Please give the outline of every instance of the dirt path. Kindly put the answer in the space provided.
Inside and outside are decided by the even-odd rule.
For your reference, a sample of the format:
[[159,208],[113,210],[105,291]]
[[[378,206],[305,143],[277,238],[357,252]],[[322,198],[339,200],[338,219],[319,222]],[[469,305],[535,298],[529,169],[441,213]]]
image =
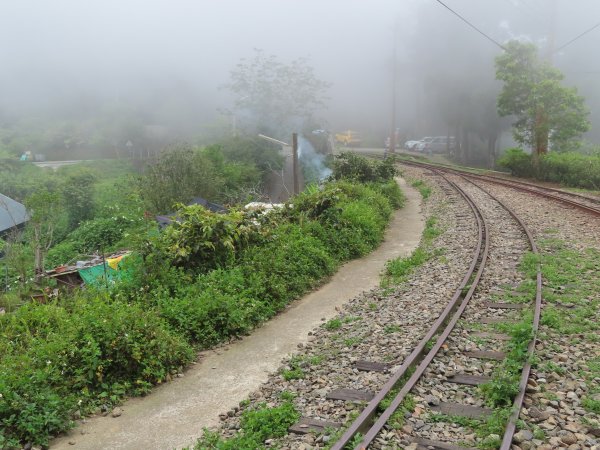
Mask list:
[[115,449],[172,449],[192,445],[204,427],[211,427],[219,422],[218,414],[235,406],[267,379],[267,375],[279,367],[281,359],[295,350],[298,344],[307,342],[307,333],[320,324],[322,318],[330,318],[336,314],[335,308],[360,293],[378,285],[380,273],[386,261],[401,255],[408,255],[418,245],[424,225],[420,209],[420,197],[417,191],[399,180],[407,198],[407,205],[396,213],[387,231],[384,243],[368,256],[345,264],[332,278],[330,282],[296,302],[283,312],[242,340],[202,354],[200,363],[189,368],[183,377],[154,389],[148,397],[131,399],[122,406],[123,415],[115,419],[110,416],[89,418],[68,435],[54,440],[51,444],[51,450],[74,449],[78,450]]

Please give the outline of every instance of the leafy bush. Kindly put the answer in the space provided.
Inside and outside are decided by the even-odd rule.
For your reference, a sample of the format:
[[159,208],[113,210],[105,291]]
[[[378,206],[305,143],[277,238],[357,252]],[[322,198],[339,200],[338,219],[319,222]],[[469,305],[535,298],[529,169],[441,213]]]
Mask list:
[[107,218],[98,218],[84,222],[67,236],[65,240],[51,248],[47,257],[47,266],[54,266],[66,263],[79,255],[111,250],[124,238],[126,234],[131,232],[134,228],[143,226],[143,219],[139,218],[131,218],[124,216],[115,216]]
[[533,173],[533,169],[531,161],[531,155],[527,154],[520,148],[508,148],[505,152],[497,161],[497,164],[501,167],[508,168],[513,175],[521,177],[530,177]]
[[300,418],[300,414],[296,410],[291,402],[285,402],[281,406],[269,408],[264,404],[260,405],[256,408],[247,410],[242,415],[240,423],[241,429],[235,436],[229,439],[223,439],[217,433],[205,431],[204,437],[200,439],[194,448],[196,450],[216,449],[221,450],[253,450],[264,447],[264,442],[268,439],[280,437],[284,436],[287,432],[288,428],[292,425]]
[[193,355],[191,348],[179,337],[171,333],[154,311],[104,298],[88,296],[76,299],[69,304],[27,304],[14,313],[0,317],[0,423],[0,443],[31,442],[47,446],[49,437],[69,428],[71,416],[76,410],[88,411],[99,405],[114,404],[125,395],[145,392],[151,385],[166,379],[171,371],[189,362]]
[[[151,385],[166,379],[194,356],[190,344],[205,348],[234,336],[244,334],[330,275],[342,261],[367,252],[381,242],[384,230],[392,211],[391,201],[396,202],[402,197],[393,187],[377,184],[361,185],[339,180],[303,193],[279,211],[264,216],[240,211],[224,214],[211,213],[197,206],[182,208],[181,220],[143,244],[139,253],[126,260],[132,277],[117,284],[110,293],[88,291],[68,302],[44,305],[30,304],[0,318],[0,443],[5,446],[29,441],[45,445],[50,436],[68,428],[73,412],[87,413],[98,407],[109,407],[125,395],[145,392]],[[210,448],[256,448],[257,439],[275,432],[284,417],[293,417],[292,410],[285,407],[281,415],[276,412],[248,413],[243,426],[250,431],[232,445],[222,442]],[[109,219],[97,219],[86,223],[72,234],[63,249],[93,244],[101,234],[108,240],[118,239]],[[268,423],[257,427],[263,416]]]
[[203,271],[220,267],[224,267],[232,263],[242,249],[259,236],[258,229],[250,214],[240,211],[233,211],[227,214],[216,214],[198,205],[187,206],[179,205],[178,220],[174,222],[164,230],[158,242],[158,246],[172,257],[172,261],[177,265],[187,268],[193,268]]
[[398,173],[394,165],[394,160],[391,158],[387,158],[382,161],[368,159],[351,152],[344,152],[335,157],[333,164],[333,172],[330,179],[337,180],[345,179],[360,183],[377,182],[386,182],[392,180]]
[[583,155],[579,153],[572,152],[564,153],[550,152],[542,157],[540,160],[539,178],[545,181],[549,181],[561,183],[569,186],[600,190],[600,155]]
[[533,177],[539,180],[560,183],[568,186],[600,190],[600,155],[586,155],[574,152],[550,152],[540,157],[537,167],[533,167],[531,155],[518,148],[507,149],[503,156],[498,159],[498,165],[509,169],[513,175],[524,177]]

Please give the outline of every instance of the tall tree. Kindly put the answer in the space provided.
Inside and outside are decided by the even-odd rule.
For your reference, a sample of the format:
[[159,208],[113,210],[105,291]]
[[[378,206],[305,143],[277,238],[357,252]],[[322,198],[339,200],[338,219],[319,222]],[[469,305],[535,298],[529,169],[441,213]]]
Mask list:
[[78,168],[66,178],[62,191],[63,197],[65,201],[64,205],[67,212],[69,229],[75,229],[81,222],[94,218],[94,207],[93,190],[97,177],[94,172],[86,168]]
[[61,198],[58,193],[42,189],[30,195],[24,202],[30,215],[28,226],[31,232],[31,242],[34,252],[34,266],[36,283],[41,277],[44,270],[44,260],[48,250],[52,246],[54,239],[54,233],[60,216]]
[[145,173],[139,180],[139,185],[142,197],[151,211],[161,213],[165,213],[173,210],[175,203],[186,203],[196,196],[201,196],[211,200],[215,199],[224,184],[221,174],[216,172],[213,162],[202,152],[188,144],[177,144],[169,147],[164,150],[155,164],[148,166]]
[[516,141],[531,148],[535,156],[546,153],[550,145],[554,148],[559,149],[567,146],[589,129],[588,112],[585,106],[583,97],[579,96],[575,87],[564,87],[561,83],[564,77],[561,72],[539,57],[536,45],[511,40],[506,46],[506,51],[496,58],[496,78],[504,82],[497,104],[499,115],[504,116],[514,115],[517,119],[513,124],[513,134]]
[[319,109],[324,107],[325,92],[330,84],[318,79],[313,69],[305,58],[299,58],[287,64],[282,62],[272,55],[268,56],[261,50],[256,49],[253,58],[247,60],[243,59],[231,72],[231,81],[227,86],[236,96],[235,105],[237,109],[250,113],[259,128],[273,132],[280,135],[289,132],[292,125],[299,120],[306,120]]

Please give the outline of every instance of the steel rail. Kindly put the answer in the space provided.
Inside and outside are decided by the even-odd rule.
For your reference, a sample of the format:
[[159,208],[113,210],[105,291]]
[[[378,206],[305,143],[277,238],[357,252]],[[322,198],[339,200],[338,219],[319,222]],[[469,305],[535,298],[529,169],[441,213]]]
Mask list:
[[[470,174],[460,174],[463,176],[478,179],[512,188],[518,190],[530,193],[558,201],[579,209],[589,212],[596,215],[600,215],[600,208],[596,208],[573,200],[570,200],[548,192],[544,192],[544,190],[551,190],[551,188],[547,188],[540,186],[530,187],[526,187],[523,185],[534,186],[527,183],[515,182],[511,180],[501,180],[497,177],[491,177],[482,175]],[[591,199],[587,197],[558,190],[552,190],[553,192],[557,191],[561,194],[568,195],[572,195],[590,202],[595,202],[595,199]]]
[[510,450],[512,447],[512,442],[513,438],[525,395],[528,381],[531,369],[531,359],[535,350],[535,344],[541,316],[542,302],[542,283],[541,262],[539,259],[539,252],[532,234],[529,229],[518,215],[502,201],[485,189],[467,178],[465,179],[484,192],[502,206],[521,226],[528,238],[532,253],[538,255],[538,262],[536,280],[536,295],[534,309],[532,328],[533,335],[528,347],[528,357],[522,370],[519,385],[519,391],[513,402],[513,409],[505,430],[500,448],[500,450]]
[[483,215],[470,196],[454,183],[441,174],[444,179],[465,198],[472,208],[478,211],[478,214],[483,225],[484,239],[484,248],[481,257],[481,262],[469,289],[463,298],[459,306],[446,326],[441,334],[438,336],[434,345],[392,401],[389,406],[378,418],[377,420],[365,434],[360,444],[355,447],[355,450],[364,450],[375,439],[377,435],[383,428],[387,422],[419,380],[444,344],[466,308],[474,292],[477,287],[483,273],[489,252],[490,242],[487,224]]
[[[500,448],[500,450],[511,450],[512,442],[525,395],[531,368],[531,359],[534,353],[541,314],[542,302],[542,283],[541,262],[538,258],[536,281],[536,292],[532,328],[532,338],[528,346],[527,360],[524,364],[519,382],[519,391],[513,402],[512,412],[507,423]],[[364,450],[375,438],[420,377],[417,373],[423,367],[422,373],[446,340],[439,336],[435,345],[390,405],[379,418],[375,424],[367,433],[360,444],[354,450]],[[532,253],[539,255],[539,251],[536,245],[532,234],[520,217],[510,208],[487,190],[471,180],[470,178],[480,179],[480,181],[488,181],[487,178],[497,178],[495,177],[480,177],[474,176],[449,169],[443,169],[433,166],[418,163],[413,165],[428,169],[443,176],[445,180],[452,184],[457,189],[461,189],[454,183],[450,182],[442,173],[451,172],[477,187],[504,208],[519,224],[527,236]],[[571,204],[576,207],[596,213],[596,209],[549,194],[545,194],[521,187],[511,186],[515,189],[529,191],[547,197],[554,198],[559,201]],[[455,314],[459,318],[466,307],[466,302]],[[408,384],[414,380],[413,386],[409,388]],[[497,182],[502,185],[509,185],[510,183]],[[451,321],[447,328],[453,326]],[[470,288],[474,289],[475,283]]]
[[490,178],[515,184],[556,193],[558,194],[567,195],[579,199],[585,200],[594,203],[600,204],[600,197],[591,197],[574,192],[566,191],[561,189],[544,186],[529,182],[518,180],[510,179],[498,176],[495,176],[487,174],[471,174],[473,175],[486,178],[486,179]]
[[444,172],[448,172],[467,177],[479,179],[484,181],[501,185],[520,191],[526,192],[563,203],[578,209],[600,216],[600,208],[596,208],[576,201],[567,199],[544,191],[545,190],[575,197],[595,203],[596,199],[590,198],[582,195],[536,185],[529,183],[519,182],[511,180],[504,180],[499,177],[474,174],[446,167],[440,167],[425,163],[410,161],[400,160],[399,163],[429,169],[435,169]]
[[[374,417],[380,404],[391,391],[408,372],[414,366],[420,361],[428,343],[439,331],[447,321],[449,316],[456,310],[458,303],[462,303],[472,295],[476,282],[473,282],[467,293],[462,293],[471,280],[478,265],[480,265],[475,276],[478,281],[485,266],[489,245],[489,234],[487,230],[487,225],[481,213],[469,196],[449,181],[450,185],[462,196],[473,213],[477,223],[478,233],[478,243],[472,257],[471,263],[466,274],[442,313],[430,328],[401,366],[392,376],[338,440],[330,449],[335,450],[343,450],[352,440],[357,433],[366,430]],[[355,448],[365,448],[360,445]],[[412,375],[409,380],[414,379]]]

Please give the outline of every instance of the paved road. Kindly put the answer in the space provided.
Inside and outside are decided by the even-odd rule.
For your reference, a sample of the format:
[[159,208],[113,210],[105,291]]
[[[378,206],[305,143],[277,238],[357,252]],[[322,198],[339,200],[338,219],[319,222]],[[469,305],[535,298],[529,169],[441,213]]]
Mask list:
[[56,171],[59,167],[76,164],[85,161],[83,160],[69,160],[67,161],[51,161],[37,162],[33,162],[33,164],[39,167],[46,168],[51,168]]

